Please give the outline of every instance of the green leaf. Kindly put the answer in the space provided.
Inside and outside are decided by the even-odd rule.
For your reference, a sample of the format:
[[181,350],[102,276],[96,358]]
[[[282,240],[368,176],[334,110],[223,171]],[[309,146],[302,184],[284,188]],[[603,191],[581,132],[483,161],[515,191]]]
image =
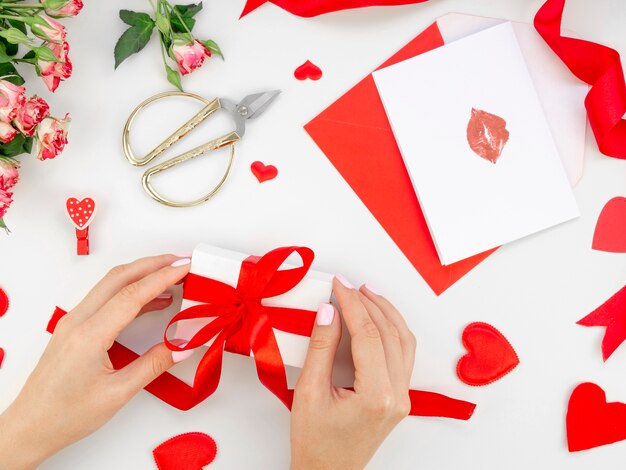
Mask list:
[[0,144],[0,154],[9,157],[14,157],[23,153],[27,153],[27,151],[24,147],[26,140],[25,135],[18,133],[9,143],[5,144]]
[[33,141],[34,141],[33,137],[27,137],[24,142],[23,146],[22,147],[24,151],[24,153],[26,153],[30,154],[32,150],[33,145]]
[[149,24],[154,25],[154,21],[148,14],[139,12],[135,12],[130,10],[120,10],[119,15],[121,20],[125,23],[131,26],[143,26]]
[[5,77],[2,79],[17,85],[24,85],[25,81],[18,72],[12,63],[0,63],[0,76]]
[[24,22],[16,20],[9,19],[7,20],[9,24],[17,29],[19,29],[22,33],[27,34],[27,30],[26,25]]
[[126,30],[119,39],[114,49],[115,67],[116,68],[126,59],[133,54],[137,53],[145,47],[151,36],[154,26],[154,22],[152,21],[139,26],[133,26]]
[[204,40],[206,41],[201,41],[201,42],[206,48],[212,52],[212,54],[215,54],[219,56],[223,59],[224,59],[223,53],[215,41],[211,40]]
[[159,31],[164,35],[169,35],[170,29],[170,24],[166,17],[163,16],[159,14],[157,14],[156,23],[156,25]]
[[4,228],[8,235],[9,231],[10,232],[3,219],[4,218],[0,218],[0,228]]
[[15,56],[17,54],[19,47],[19,45],[9,43],[5,38],[1,37],[0,38],[0,43],[4,45],[6,53],[11,56]]
[[0,63],[6,63],[10,62],[14,59],[6,53],[6,47],[1,41],[0,43]]
[[183,91],[179,72],[176,71],[170,67],[166,64],[165,67],[166,68],[167,80],[181,91]]
[[0,36],[6,39],[9,43],[16,44],[27,44],[31,43],[31,39],[19,29],[11,27],[13,28],[4,29],[0,30]]
[[[195,25],[195,19],[193,18],[198,12],[202,10],[202,2],[197,4],[181,5],[174,6],[171,18],[170,17],[172,29],[175,33],[184,33],[188,30],[191,31]],[[181,19],[176,15],[176,11],[180,15]]]

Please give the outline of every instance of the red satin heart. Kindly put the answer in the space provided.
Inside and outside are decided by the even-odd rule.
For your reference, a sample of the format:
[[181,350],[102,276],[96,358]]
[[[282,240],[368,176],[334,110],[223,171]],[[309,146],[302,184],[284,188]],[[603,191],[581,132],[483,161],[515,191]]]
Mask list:
[[476,386],[487,385],[501,378],[515,368],[519,363],[519,359],[514,349],[505,337],[495,328],[487,323],[476,322],[468,325],[464,330],[462,336],[462,343],[469,352],[461,358],[457,365],[457,374],[461,381],[469,385]]
[[295,78],[302,81],[308,79],[314,80],[318,80],[323,76],[322,70],[317,66],[308,60],[297,68],[294,72]]
[[260,183],[273,179],[278,175],[278,171],[276,167],[272,165],[266,165],[259,161],[255,161],[251,166],[251,170],[254,175]]
[[626,404],[618,402],[606,403],[606,393],[598,386],[592,383],[582,383],[575,388],[569,400],[566,421],[568,448],[570,452],[580,451],[620,441],[626,439]]
[[8,311],[9,305],[9,301],[8,297],[6,293],[3,289],[0,288],[0,316],[2,316]]
[[74,197],[69,197],[66,202],[66,209],[72,223],[77,229],[81,230],[87,227],[91,222],[96,210],[96,205],[93,199],[88,197],[80,200]]
[[0,347],[0,367],[2,366],[3,358],[4,360],[5,353],[4,349]]
[[209,464],[215,459],[217,452],[217,447],[215,441],[208,434],[197,432],[191,432],[178,435],[169,439],[158,446],[153,451],[154,459],[159,470],[202,470],[203,467]]
[[596,226],[592,244],[593,249],[602,251],[618,253],[626,253],[626,197],[615,197],[607,202],[600,214]]

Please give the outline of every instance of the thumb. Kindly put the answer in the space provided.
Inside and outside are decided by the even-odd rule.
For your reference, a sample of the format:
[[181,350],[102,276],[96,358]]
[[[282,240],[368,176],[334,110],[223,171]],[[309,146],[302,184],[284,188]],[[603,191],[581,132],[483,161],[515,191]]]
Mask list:
[[[189,350],[178,352],[171,351],[163,342],[154,346],[141,356],[120,370],[118,374],[125,385],[130,388],[132,392],[137,392],[143,388],[174,365],[176,363],[188,358],[193,354],[193,350]],[[178,346],[182,346],[186,345],[186,341],[182,341]],[[173,343],[177,343],[174,339]]]
[[325,303],[320,306],[316,318],[316,322],[311,335],[307,354],[303,368],[300,376],[299,383],[307,384],[315,387],[332,385],[332,373],[334,360],[341,337],[341,320],[337,311],[333,305]]

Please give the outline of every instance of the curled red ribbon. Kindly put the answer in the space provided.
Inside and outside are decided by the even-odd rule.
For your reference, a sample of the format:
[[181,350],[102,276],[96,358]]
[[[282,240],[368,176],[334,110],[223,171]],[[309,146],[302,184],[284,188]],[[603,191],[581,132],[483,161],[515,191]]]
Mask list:
[[[304,310],[263,305],[262,300],[288,292],[302,280],[310,268],[314,255],[311,249],[301,247],[287,247],[274,250],[261,257],[248,257],[242,264],[237,287],[193,274],[188,274],[184,288],[184,298],[202,303],[183,310],[170,321],[168,328],[178,321],[200,318],[214,318],[211,322],[198,331],[184,347],[171,343],[166,337],[165,342],[172,351],[181,351],[198,347],[212,341],[197,368],[192,387],[169,373],[164,373],[147,386],[146,390],[172,406],[182,410],[189,410],[212,394],[219,384],[224,350],[248,355],[252,352],[256,363],[258,376],[262,383],[291,410],[294,390],[288,388],[284,364],[273,332],[274,328],[294,334],[310,336],[314,324],[316,312]],[[411,409],[410,416],[435,416],[466,420],[472,416],[475,408],[474,404],[429,391],[410,390]],[[109,356],[115,369],[120,369],[140,356],[116,341],[109,351]],[[286,270],[278,269],[292,253],[296,253],[302,258],[302,266]],[[57,307],[47,329],[53,332],[57,322],[66,312]]]

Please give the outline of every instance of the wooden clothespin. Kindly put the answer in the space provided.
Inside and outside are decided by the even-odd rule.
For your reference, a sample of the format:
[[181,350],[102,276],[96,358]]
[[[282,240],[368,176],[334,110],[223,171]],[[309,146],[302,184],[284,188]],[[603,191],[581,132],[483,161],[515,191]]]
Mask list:
[[77,246],[77,255],[89,255],[89,226],[95,214],[96,208],[96,204],[94,199],[89,197],[79,200],[74,197],[69,197],[66,202],[66,210],[69,217],[76,230]]

